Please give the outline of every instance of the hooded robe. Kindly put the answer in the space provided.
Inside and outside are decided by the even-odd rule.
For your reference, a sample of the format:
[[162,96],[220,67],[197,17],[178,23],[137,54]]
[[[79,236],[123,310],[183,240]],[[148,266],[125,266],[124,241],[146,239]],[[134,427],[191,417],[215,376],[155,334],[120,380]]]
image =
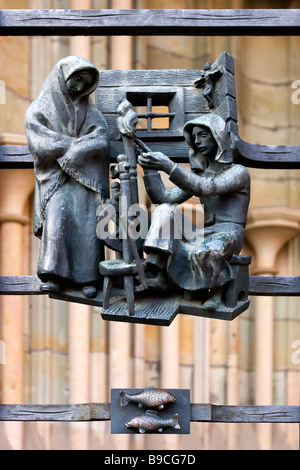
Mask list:
[[[167,257],[166,268],[170,283],[191,291],[221,287],[232,279],[232,270],[228,261],[234,255],[239,254],[243,244],[244,234],[250,195],[250,181],[247,169],[239,165],[233,165],[232,153],[225,121],[219,116],[215,114],[205,114],[185,124],[183,134],[189,146],[189,157],[192,173],[179,165],[175,165],[169,178],[177,187],[171,189],[176,196],[178,203],[182,203],[194,195],[190,183],[191,179],[196,183],[198,178],[204,178],[212,179],[221,174],[226,172],[227,188],[213,194],[199,197],[204,209],[204,227],[196,229],[186,218],[182,212],[170,203],[164,203],[163,198],[167,193],[162,189],[160,175],[154,173],[144,176],[146,188],[150,197],[158,194],[162,194],[162,199],[154,201],[160,203],[152,215],[151,226],[144,244],[144,249],[148,256],[147,260],[149,266],[162,268]],[[195,145],[192,133],[195,126],[204,126],[209,128],[218,145],[215,160],[221,164],[218,174],[209,167],[209,160],[199,150]],[[169,232],[169,236],[165,237],[160,236]]]
[[[29,148],[34,158],[35,182],[34,215],[34,234],[41,239],[37,273],[43,282],[51,280],[85,285],[97,284],[100,279],[99,262],[104,259],[103,244],[96,235],[97,218],[96,213],[98,206],[109,197],[109,141],[107,124],[102,114],[91,101],[89,95],[96,89],[99,78],[99,71],[87,60],[73,55],[59,61],[46,79],[38,97],[29,107],[25,116],[25,128]],[[93,77],[91,88],[72,101],[69,94],[66,83],[71,75],[80,71],[89,71]]]

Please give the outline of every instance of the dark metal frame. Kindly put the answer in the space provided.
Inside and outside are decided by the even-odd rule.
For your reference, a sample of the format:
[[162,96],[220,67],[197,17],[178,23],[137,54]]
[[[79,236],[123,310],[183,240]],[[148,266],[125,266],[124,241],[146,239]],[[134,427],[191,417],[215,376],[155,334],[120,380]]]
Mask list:
[[[121,35],[161,35],[188,36],[192,35],[265,36],[288,36],[300,34],[300,9],[285,9],[257,10],[252,10],[0,10],[0,36],[30,36]],[[212,422],[273,422],[300,423],[300,406],[217,406],[210,404],[191,404],[191,421]],[[110,420],[110,404],[81,404],[77,405],[0,405],[0,421],[79,421]],[[252,144],[238,139],[239,161],[249,167],[256,168],[291,169],[300,168],[300,146],[273,146]],[[250,276],[250,295],[300,296],[300,277],[270,277]],[[35,276],[0,276],[0,295],[35,295],[42,294],[39,290],[39,279]],[[0,168],[33,168],[33,161],[27,146],[0,146]]]

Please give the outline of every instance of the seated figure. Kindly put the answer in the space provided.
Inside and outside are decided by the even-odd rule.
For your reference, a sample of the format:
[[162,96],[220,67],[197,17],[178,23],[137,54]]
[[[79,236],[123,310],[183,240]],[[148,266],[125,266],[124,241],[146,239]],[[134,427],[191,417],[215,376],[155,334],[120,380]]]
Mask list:
[[[186,123],[184,127],[184,136],[189,146],[189,158],[191,171],[175,163],[161,152],[144,152],[139,155],[138,160],[144,171],[144,181],[147,192],[152,202],[159,205],[152,214],[151,226],[144,244],[144,250],[147,255],[146,265],[155,277],[150,281],[153,288],[166,289],[171,286],[190,291],[201,291],[205,294],[203,307],[210,310],[216,310],[220,304],[223,286],[233,279],[232,270],[228,261],[234,255],[238,255],[242,248],[250,194],[250,177],[248,171],[244,166],[233,163],[230,138],[226,128],[226,123],[220,116],[211,113],[201,115],[197,118]],[[193,236],[184,229],[192,225],[186,223],[184,214],[176,208],[176,204],[180,204],[194,196],[198,196],[204,208],[204,227],[193,227]],[[175,186],[167,191],[158,172],[162,171],[169,175],[169,179]],[[168,237],[161,236],[168,232]]]

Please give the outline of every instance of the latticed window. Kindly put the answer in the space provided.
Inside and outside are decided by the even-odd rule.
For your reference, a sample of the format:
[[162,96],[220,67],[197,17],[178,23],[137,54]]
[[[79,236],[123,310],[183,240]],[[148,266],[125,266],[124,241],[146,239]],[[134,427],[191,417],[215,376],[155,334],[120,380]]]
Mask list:
[[[169,113],[169,106],[153,106],[153,97],[147,97],[147,105],[144,110],[140,109],[142,107],[136,107],[137,114],[139,119],[139,127],[143,129],[146,128],[149,132],[153,130],[162,129],[169,129],[170,125],[171,119],[175,117],[175,113]],[[145,121],[145,125],[140,121]]]
[[165,87],[147,87],[147,91],[141,87],[133,87],[126,92],[126,96],[132,105],[137,114],[139,121],[137,125],[138,136],[143,137],[159,138],[163,137],[168,138],[181,136],[184,123],[183,91],[182,87],[168,87],[168,92]]

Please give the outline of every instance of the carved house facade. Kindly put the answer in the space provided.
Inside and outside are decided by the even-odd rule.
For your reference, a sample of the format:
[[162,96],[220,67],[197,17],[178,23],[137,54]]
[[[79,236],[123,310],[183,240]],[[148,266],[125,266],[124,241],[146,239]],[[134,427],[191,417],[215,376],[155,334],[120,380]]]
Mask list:
[[[172,388],[190,389],[192,403],[277,405],[299,405],[300,325],[298,297],[252,297],[249,309],[232,322],[181,315],[168,327],[104,321],[97,307],[52,300],[42,296],[1,296],[0,337],[2,356],[0,360],[0,403],[68,403],[109,402],[111,388],[142,388],[150,385]],[[163,37],[67,37],[0,37],[0,144],[26,144],[23,121],[27,106],[38,94],[44,79],[58,60],[68,55],[79,55],[89,59],[101,70],[160,69],[202,69],[205,62],[214,62],[224,50],[234,58],[237,99],[239,135],[247,142],[275,145],[300,145],[300,100],[297,92],[300,82],[299,37]],[[1,422],[0,427],[0,449],[279,449],[298,449],[298,424],[191,424],[191,435],[111,436],[108,423],[37,423]],[[297,276],[300,270],[300,170],[271,170],[251,169],[251,200],[243,254],[252,254],[251,274]],[[31,169],[18,170],[0,169],[0,251],[1,275],[35,274],[38,252],[38,241],[32,234],[32,218],[34,175]],[[126,8],[177,9],[196,8],[300,8],[300,1],[208,0],[26,0],[0,0],[0,8],[64,8],[79,9]],[[149,204],[139,173],[142,203]],[[171,99],[159,104],[172,111]],[[193,201],[185,210],[198,210]],[[158,129],[166,123],[156,123]]]

